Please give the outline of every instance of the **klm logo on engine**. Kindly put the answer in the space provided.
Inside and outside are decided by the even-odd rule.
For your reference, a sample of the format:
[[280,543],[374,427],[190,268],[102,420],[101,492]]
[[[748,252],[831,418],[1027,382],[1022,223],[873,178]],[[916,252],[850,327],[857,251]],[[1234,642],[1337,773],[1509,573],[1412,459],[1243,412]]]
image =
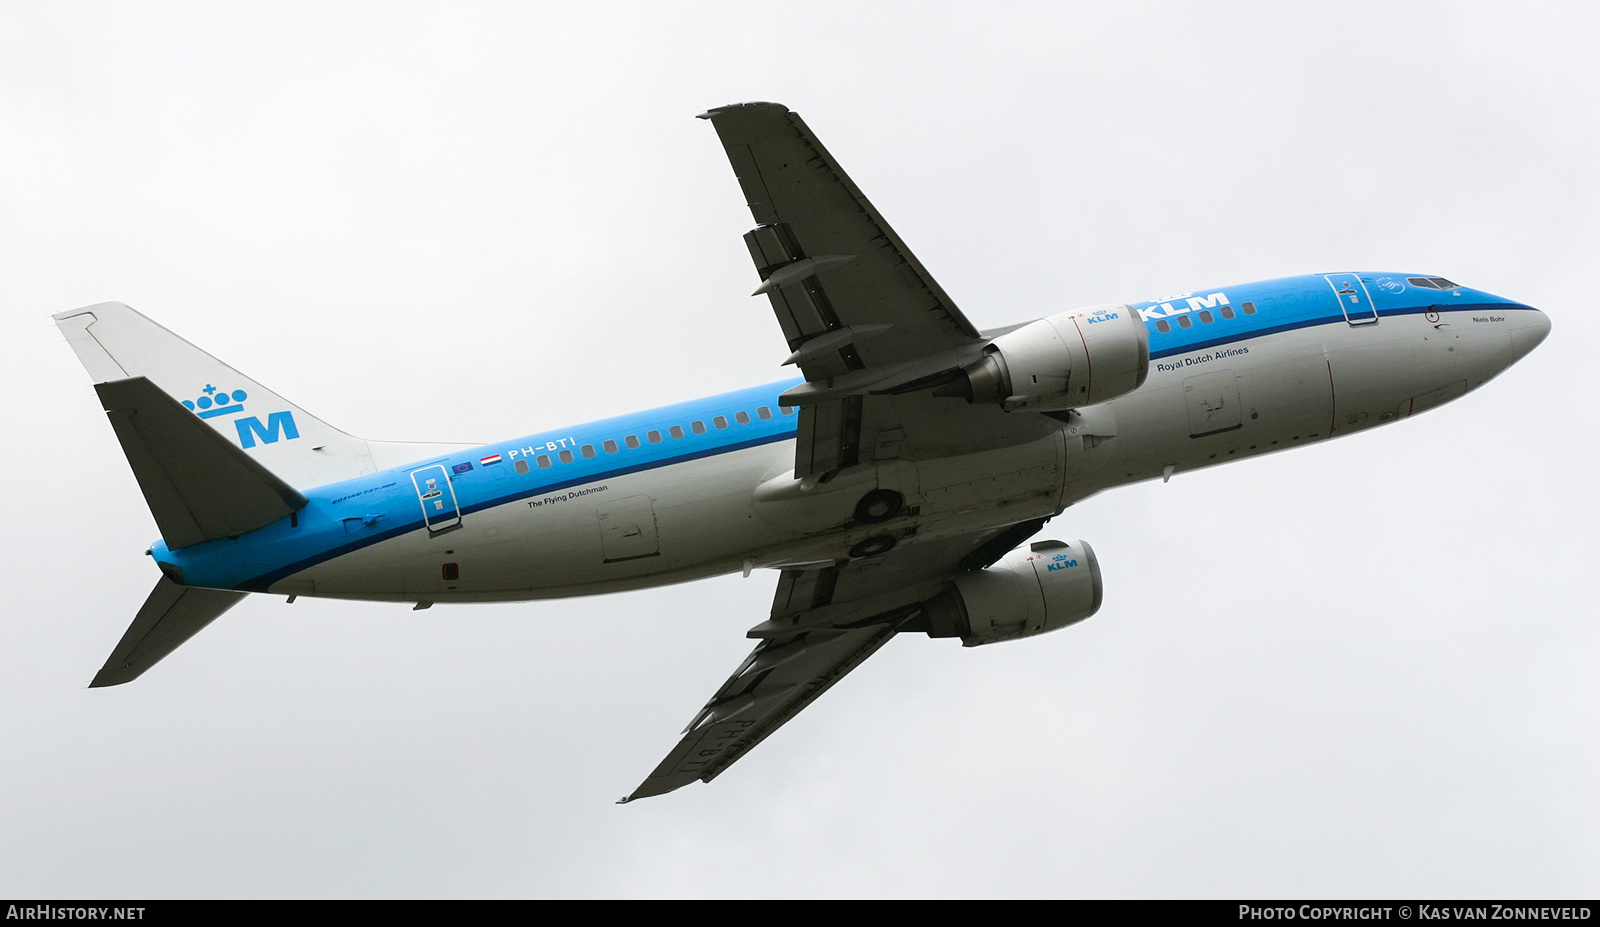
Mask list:
[[[241,448],[256,448],[258,441],[268,444],[300,438],[300,434],[291,412],[287,410],[268,414],[264,425],[257,416],[242,417],[234,420]],[[203,419],[240,414],[245,411],[244,403],[249,398],[245,390],[220,390],[208,383],[194,400],[184,400],[182,404]]]
[[1047,566],[1047,571],[1052,571],[1071,568],[1078,566],[1078,560],[1069,558],[1067,554],[1057,554]]
[[1217,309],[1229,303],[1225,293],[1218,292],[1205,296],[1174,297],[1168,300],[1157,301],[1149,308],[1138,309],[1142,320],[1147,322],[1165,317],[1170,317],[1206,309]]

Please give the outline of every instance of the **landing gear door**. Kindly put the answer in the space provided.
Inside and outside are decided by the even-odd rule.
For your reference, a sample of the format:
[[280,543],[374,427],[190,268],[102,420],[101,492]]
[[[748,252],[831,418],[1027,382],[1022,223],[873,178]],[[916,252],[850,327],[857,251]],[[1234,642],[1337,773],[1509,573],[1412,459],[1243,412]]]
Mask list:
[[424,520],[431,534],[457,527],[461,522],[458,504],[446,468],[441,465],[434,465],[411,472],[411,478],[421,504]]
[[1332,274],[1324,276],[1336,293],[1347,322],[1352,326],[1378,323],[1378,317],[1370,296],[1363,282],[1354,274]]

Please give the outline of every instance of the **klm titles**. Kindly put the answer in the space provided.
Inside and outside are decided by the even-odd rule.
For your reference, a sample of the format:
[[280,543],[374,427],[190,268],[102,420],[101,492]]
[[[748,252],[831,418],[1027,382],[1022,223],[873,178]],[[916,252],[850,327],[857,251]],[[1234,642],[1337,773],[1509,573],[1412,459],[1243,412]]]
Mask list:
[[[1204,296],[1179,297],[1164,301],[1159,301],[1149,308],[1138,309],[1142,321],[1146,322],[1192,312],[1197,312],[1203,309],[1217,309],[1230,303],[1225,293],[1219,292]],[[1179,298],[1184,299],[1184,304],[1176,305]]]

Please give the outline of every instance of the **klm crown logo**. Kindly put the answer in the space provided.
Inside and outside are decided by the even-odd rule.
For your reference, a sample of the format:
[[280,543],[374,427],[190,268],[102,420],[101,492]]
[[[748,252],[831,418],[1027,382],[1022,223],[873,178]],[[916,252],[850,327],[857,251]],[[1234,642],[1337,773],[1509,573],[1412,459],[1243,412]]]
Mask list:
[[249,396],[244,390],[225,391],[208,384],[201,391],[202,395],[193,400],[185,400],[181,403],[189,410],[197,412],[200,418],[205,419],[244,411],[243,403]]
[[[234,420],[241,447],[248,449],[257,446],[257,439],[266,444],[275,443],[281,439],[290,440],[300,438],[297,426],[290,411],[269,413],[265,425],[255,415]],[[244,402],[249,398],[245,390],[220,390],[208,383],[201,391],[201,395],[193,400],[183,400],[182,405],[204,419],[244,412]]]

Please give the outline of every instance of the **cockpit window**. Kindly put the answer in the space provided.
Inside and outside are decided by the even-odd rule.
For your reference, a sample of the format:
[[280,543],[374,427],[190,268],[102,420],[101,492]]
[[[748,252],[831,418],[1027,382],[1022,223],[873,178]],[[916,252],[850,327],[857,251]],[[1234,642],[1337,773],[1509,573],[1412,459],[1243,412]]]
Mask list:
[[1407,282],[1416,287],[1444,290],[1455,289],[1458,285],[1443,277],[1408,277]]

